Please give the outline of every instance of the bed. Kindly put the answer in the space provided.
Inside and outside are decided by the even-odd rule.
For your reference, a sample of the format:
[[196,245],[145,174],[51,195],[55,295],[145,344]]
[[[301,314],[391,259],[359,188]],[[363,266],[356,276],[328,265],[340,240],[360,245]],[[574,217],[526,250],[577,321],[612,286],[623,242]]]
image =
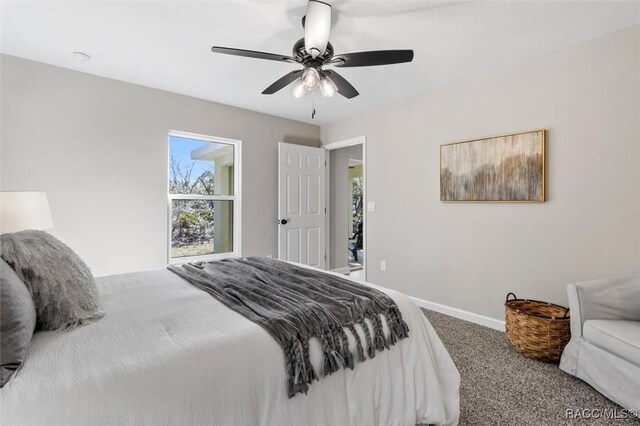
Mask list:
[[[42,332],[34,334],[27,362],[11,381],[1,391],[1,423],[5,425],[167,425],[372,425],[457,424],[459,415],[459,374],[441,341],[418,307],[407,297],[397,292],[369,284],[394,298],[411,331],[408,337],[370,360],[357,364],[354,370],[343,369],[314,383],[306,395],[287,396],[282,350],[267,332],[170,271],[165,269],[97,278],[105,315],[100,321],[66,332]],[[311,340],[311,361],[317,369],[321,361],[320,345]],[[350,349],[356,344],[350,339]]]

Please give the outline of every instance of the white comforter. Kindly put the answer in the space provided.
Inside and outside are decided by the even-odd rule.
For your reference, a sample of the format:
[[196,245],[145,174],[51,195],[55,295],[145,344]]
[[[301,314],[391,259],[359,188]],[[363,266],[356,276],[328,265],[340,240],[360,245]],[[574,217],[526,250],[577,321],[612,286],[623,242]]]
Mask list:
[[[397,302],[410,329],[410,337],[350,370],[342,370],[311,385],[308,394],[287,398],[283,351],[267,332],[167,270],[152,271],[104,277],[97,279],[106,316],[97,322],[68,332],[41,332],[34,336],[27,361],[19,372],[1,391],[1,422],[3,426],[23,425],[137,425],[375,425],[456,424],[459,416],[459,374],[437,335],[417,306],[401,293],[378,287]],[[320,348],[311,344],[312,361],[320,373]]]

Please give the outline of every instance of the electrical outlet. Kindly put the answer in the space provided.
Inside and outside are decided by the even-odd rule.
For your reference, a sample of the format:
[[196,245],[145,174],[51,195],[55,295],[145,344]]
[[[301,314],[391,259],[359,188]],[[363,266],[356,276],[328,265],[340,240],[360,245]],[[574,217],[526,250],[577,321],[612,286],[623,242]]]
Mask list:
[[367,202],[367,211],[371,212],[375,212],[376,210],[376,203],[374,201],[371,201]]
[[267,258],[273,258],[273,255],[269,254],[270,255],[266,255]]
[[382,260],[380,262],[380,270],[384,272],[386,272],[387,268],[386,261]]

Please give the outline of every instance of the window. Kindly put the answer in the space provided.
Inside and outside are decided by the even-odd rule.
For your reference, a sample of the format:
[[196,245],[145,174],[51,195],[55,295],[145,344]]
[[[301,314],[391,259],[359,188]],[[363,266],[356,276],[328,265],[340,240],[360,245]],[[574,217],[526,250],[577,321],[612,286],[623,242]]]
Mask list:
[[240,255],[240,199],[239,195],[240,157],[240,141],[178,132],[169,132],[169,145],[168,195],[169,203],[169,261],[173,263],[197,260],[205,260]]

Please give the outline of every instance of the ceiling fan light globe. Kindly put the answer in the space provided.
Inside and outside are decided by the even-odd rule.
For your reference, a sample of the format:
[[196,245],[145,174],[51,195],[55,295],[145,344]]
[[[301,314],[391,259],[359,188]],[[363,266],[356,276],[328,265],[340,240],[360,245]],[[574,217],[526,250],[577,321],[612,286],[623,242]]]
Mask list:
[[302,81],[305,89],[309,91],[313,91],[313,90],[317,89],[320,84],[320,80],[321,80],[319,72],[314,68],[307,68],[303,73],[302,77]]
[[294,84],[293,87],[292,91],[295,98],[303,98],[306,92],[306,89],[302,81],[302,79],[297,79]]
[[333,81],[328,77],[324,77],[321,81],[320,85],[321,91],[323,97],[331,97],[338,91],[337,87]]

